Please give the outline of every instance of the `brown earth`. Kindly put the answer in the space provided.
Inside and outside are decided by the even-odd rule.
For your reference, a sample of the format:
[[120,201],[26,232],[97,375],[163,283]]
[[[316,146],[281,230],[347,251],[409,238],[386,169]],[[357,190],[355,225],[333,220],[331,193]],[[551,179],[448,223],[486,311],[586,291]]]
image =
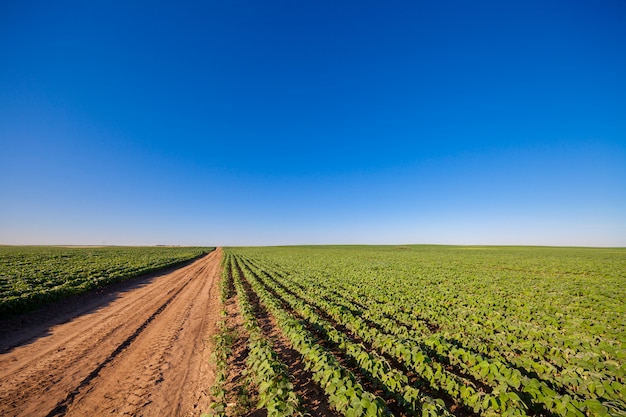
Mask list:
[[210,339],[217,331],[216,323],[219,315],[219,282],[221,250],[217,250],[184,267],[136,278],[99,291],[69,299],[28,315],[0,321],[0,416],[52,416],[121,415],[144,416],[196,416],[207,411],[210,401],[209,390],[214,378],[214,370],[210,363]]

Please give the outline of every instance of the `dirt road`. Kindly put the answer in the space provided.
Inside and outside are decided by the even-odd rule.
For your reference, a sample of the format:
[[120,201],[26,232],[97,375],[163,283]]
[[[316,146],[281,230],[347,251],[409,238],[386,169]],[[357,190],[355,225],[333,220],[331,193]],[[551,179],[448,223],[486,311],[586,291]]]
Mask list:
[[215,332],[220,307],[218,283],[221,250],[219,249],[181,269],[135,279],[95,293],[73,299],[62,305],[11,321],[0,322],[0,416],[74,416],[115,415],[150,416],[196,416],[208,410],[208,390],[215,376],[210,363],[210,347],[207,342]]

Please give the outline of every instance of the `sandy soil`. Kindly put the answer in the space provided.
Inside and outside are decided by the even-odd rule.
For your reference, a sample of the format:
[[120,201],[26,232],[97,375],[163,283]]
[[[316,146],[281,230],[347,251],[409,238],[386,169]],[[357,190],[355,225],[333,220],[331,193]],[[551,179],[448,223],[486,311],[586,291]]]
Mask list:
[[0,416],[58,416],[115,415],[150,416],[196,416],[207,411],[210,400],[208,392],[214,378],[214,371],[210,363],[210,339],[215,333],[220,308],[218,283],[221,253],[220,249],[184,267],[133,279],[97,292],[73,298],[33,313],[0,322]]

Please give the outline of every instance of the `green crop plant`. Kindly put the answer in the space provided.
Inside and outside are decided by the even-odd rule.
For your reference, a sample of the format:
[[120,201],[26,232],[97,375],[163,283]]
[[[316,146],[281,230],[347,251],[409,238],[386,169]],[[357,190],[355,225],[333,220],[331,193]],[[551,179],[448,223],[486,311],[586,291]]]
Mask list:
[[[275,317],[284,316],[283,332],[292,333],[297,345],[309,326],[318,329],[319,336],[334,344],[348,358],[358,364],[360,377],[368,379],[380,387],[404,409],[403,413],[412,414],[421,409],[445,414],[448,406],[476,415],[544,415],[570,417],[626,416],[626,249],[605,248],[478,247],[430,246],[379,247],[367,246],[227,248],[251,286]],[[343,379],[345,385],[352,378],[341,373],[321,374]],[[415,393],[412,401],[400,399],[407,392]],[[334,358],[327,352],[318,352],[331,362]],[[317,349],[312,335],[308,335],[310,343]],[[318,382],[328,384],[327,380],[317,376]],[[427,404],[436,404],[438,409],[429,408]],[[336,389],[326,393],[331,398]]]
[[0,317],[26,312],[49,302],[71,295],[77,294],[171,266],[180,264],[212,251],[215,248],[187,247],[89,247],[85,248],[71,247],[36,246],[0,246]]

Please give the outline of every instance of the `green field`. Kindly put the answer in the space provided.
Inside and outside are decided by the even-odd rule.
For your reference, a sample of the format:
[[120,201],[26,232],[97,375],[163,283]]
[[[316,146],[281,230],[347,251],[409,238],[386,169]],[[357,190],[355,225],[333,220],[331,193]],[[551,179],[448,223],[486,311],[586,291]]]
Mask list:
[[79,247],[25,246],[0,246],[0,317],[27,311],[51,301],[70,295],[76,294],[189,260],[211,251],[214,248],[186,247]]
[[[346,415],[538,415],[547,416],[626,415],[626,249],[592,248],[413,246],[314,246],[302,247],[227,248],[225,252],[225,289],[225,300],[237,292],[240,306],[257,303],[254,312],[267,311],[291,342],[334,408]],[[268,410],[297,407],[283,375],[280,389],[259,376],[259,398]],[[277,356],[270,352],[265,360],[270,368],[289,372],[290,363],[276,364]],[[246,314],[247,327],[257,329],[253,316]],[[251,354],[258,355],[258,347],[250,345]],[[259,338],[260,330],[254,330],[256,344]],[[266,335],[270,348],[273,340]]]

